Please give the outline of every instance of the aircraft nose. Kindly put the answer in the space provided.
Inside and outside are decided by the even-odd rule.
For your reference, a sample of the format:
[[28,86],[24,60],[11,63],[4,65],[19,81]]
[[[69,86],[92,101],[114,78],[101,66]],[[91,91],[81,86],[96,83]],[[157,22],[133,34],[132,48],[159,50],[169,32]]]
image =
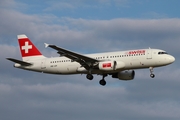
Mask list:
[[170,55],[169,60],[172,64],[175,60],[176,59],[172,56],[171,57]]

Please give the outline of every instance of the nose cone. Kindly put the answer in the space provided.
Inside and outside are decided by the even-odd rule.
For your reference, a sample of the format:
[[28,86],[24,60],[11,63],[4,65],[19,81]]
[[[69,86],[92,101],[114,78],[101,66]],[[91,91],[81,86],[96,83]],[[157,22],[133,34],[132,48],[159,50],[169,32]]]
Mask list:
[[172,56],[170,56],[169,59],[170,63],[173,63],[175,60],[176,59]]

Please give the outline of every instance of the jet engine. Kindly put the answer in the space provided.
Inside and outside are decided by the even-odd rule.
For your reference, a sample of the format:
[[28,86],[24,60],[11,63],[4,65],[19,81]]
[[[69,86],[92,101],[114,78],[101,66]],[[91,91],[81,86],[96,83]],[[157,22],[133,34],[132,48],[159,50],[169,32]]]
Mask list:
[[124,62],[118,61],[106,61],[102,62],[99,62],[98,67],[100,70],[108,71],[120,69],[124,68],[125,66]]
[[125,70],[127,71],[123,71],[116,73],[112,74],[112,78],[118,78],[120,80],[133,80],[135,76],[135,71],[133,70]]

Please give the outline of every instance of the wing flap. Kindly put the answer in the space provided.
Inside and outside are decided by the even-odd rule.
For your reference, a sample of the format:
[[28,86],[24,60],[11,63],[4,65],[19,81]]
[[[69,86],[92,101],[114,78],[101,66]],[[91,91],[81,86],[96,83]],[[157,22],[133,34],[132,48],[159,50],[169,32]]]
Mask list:
[[29,66],[33,64],[26,62],[19,60],[11,58],[6,58],[6,59],[19,64],[23,66]]

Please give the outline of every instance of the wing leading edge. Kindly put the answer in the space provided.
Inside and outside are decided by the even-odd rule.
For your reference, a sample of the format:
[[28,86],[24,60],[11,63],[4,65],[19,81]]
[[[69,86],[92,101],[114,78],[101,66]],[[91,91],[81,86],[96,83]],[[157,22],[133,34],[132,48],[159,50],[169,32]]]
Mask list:
[[58,47],[55,45],[50,45],[46,43],[45,42],[45,47],[49,47],[58,51],[57,53],[61,55],[62,56],[64,56],[72,60],[73,61],[75,61],[82,65],[82,67],[86,68],[88,70],[95,64],[99,62],[99,61],[95,59],[81,54],[74,52],[71,51],[60,47]]

